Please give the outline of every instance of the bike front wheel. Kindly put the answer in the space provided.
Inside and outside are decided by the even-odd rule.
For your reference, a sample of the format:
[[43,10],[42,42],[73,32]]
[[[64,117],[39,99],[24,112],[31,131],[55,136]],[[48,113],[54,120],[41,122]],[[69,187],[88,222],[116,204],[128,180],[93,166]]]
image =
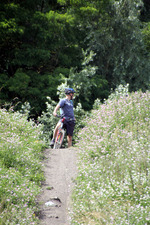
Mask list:
[[62,145],[64,138],[65,134],[65,130],[64,129],[60,129],[62,130],[59,130],[57,135],[56,138],[53,149],[60,149]]

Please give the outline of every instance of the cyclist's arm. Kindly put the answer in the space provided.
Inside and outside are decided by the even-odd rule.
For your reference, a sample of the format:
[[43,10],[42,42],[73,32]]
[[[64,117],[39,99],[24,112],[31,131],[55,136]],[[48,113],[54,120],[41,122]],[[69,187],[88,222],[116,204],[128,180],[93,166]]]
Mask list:
[[59,103],[55,108],[53,112],[53,115],[56,116],[57,115],[57,111],[60,107]]

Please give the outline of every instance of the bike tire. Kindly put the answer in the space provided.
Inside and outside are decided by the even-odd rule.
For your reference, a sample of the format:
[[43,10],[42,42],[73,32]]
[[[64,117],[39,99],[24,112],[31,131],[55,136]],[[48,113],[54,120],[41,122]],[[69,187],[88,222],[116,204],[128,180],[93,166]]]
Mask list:
[[64,129],[60,129],[62,130],[59,130],[57,135],[56,138],[53,149],[60,149],[62,145],[64,138],[65,134],[65,130]]

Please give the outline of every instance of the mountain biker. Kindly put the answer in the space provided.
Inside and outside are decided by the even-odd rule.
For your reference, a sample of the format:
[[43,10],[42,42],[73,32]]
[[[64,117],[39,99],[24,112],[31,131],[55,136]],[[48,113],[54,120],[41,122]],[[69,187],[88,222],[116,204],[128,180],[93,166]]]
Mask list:
[[[55,108],[52,115],[57,116],[57,111],[60,107],[61,111],[61,117],[65,117],[64,126],[66,129],[67,135],[68,147],[71,147],[72,145],[72,138],[75,125],[75,119],[74,115],[73,104],[72,100],[75,92],[74,89],[70,88],[66,88],[65,90],[66,98],[60,100],[56,107]],[[55,142],[55,140],[57,133],[59,126],[60,128],[61,122],[59,121],[56,126],[54,130],[53,137],[51,142],[50,145],[53,146]]]

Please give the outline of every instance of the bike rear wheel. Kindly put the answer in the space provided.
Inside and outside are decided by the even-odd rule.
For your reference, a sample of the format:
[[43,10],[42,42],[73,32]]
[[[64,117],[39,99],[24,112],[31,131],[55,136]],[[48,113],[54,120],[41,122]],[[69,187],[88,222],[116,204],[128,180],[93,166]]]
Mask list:
[[60,129],[62,130],[59,130],[57,135],[56,138],[55,143],[53,149],[60,149],[62,145],[64,138],[65,134],[65,130],[64,129]]

